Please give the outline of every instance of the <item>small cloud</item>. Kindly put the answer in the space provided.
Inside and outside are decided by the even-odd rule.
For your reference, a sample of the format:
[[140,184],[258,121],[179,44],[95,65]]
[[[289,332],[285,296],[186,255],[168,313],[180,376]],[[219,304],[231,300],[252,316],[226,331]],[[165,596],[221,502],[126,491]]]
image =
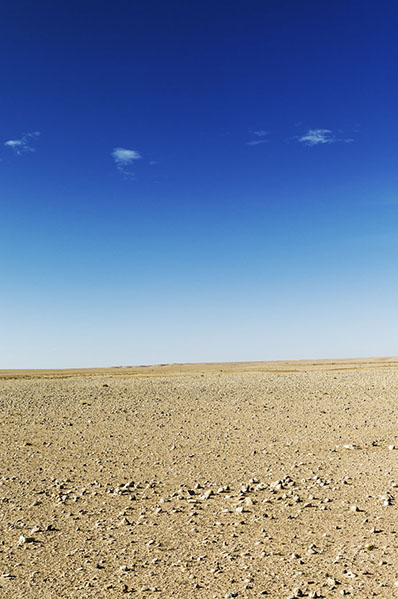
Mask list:
[[267,131],[263,130],[255,130],[257,131],[252,131],[253,135],[254,135],[258,137],[263,137],[267,135],[268,133]]
[[141,155],[137,151],[119,147],[114,148],[111,154],[118,170],[126,175],[132,175],[130,168],[135,161],[141,159]]
[[159,164],[159,162],[155,160],[150,160],[149,163],[150,166],[153,166]]
[[307,145],[312,146],[322,144],[328,144],[333,143],[336,141],[334,136],[331,130],[325,129],[310,129],[306,134],[298,138],[298,141]]
[[337,142],[350,143],[354,141],[352,138],[339,138],[334,134],[332,130],[326,129],[309,129],[306,134],[300,137],[296,138],[299,142],[305,145],[311,146],[336,143]]
[[27,152],[34,152],[35,148],[30,145],[33,139],[38,137],[40,134],[40,132],[30,132],[32,133],[23,134],[20,139],[12,139],[5,141],[4,145],[12,150],[16,155],[20,155]]
[[254,140],[247,142],[246,141],[246,145],[251,146],[255,146],[260,144],[267,143],[267,140],[263,139],[257,139],[259,140]]
[[246,145],[251,146],[256,146],[265,143],[267,143],[268,140],[264,138],[269,134],[266,130],[253,130],[255,131],[251,131],[251,134],[255,136],[258,139],[251,140],[247,142],[246,141]]

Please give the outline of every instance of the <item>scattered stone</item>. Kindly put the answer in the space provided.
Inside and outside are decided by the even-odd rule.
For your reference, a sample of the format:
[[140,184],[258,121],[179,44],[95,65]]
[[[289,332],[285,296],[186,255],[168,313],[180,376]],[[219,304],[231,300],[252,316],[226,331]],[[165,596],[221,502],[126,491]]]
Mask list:
[[37,540],[33,537],[26,537],[23,535],[22,534],[19,538],[19,543],[20,545],[24,544],[35,543],[36,541]]

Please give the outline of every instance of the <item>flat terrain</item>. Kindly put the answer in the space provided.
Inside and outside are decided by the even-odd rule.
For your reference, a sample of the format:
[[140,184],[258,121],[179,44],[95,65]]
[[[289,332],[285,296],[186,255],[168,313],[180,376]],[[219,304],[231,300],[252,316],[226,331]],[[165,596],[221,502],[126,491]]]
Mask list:
[[130,597],[190,599],[319,597],[332,598],[346,596],[358,599],[398,597],[398,358],[384,359],[152,366],[60,371],[0,371],[0,598],[15,599],[111,598]]

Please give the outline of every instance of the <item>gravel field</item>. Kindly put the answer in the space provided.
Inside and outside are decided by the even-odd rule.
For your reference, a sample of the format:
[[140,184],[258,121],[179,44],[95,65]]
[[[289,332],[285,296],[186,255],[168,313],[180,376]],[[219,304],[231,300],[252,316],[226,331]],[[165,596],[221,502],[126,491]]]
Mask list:
[[398,360],[377,360],[168,366],[78,371],[0,372],[0,598],[50,599],[135,597],[189,599],[323,597],[398,598],[398,426]]

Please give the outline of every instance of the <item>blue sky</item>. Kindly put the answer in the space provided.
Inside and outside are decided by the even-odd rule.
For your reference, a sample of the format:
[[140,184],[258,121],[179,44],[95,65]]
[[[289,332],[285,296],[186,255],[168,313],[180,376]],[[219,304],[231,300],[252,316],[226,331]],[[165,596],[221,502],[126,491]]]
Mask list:
[[99,366],[167,362],[294,359],[398,354],[398,289],[397,48],[398,6],[389,1],[190,1],[130,0],[66,2],[3,0],[0,7],[1,72],[0,185],[1,220],[0,368]]

